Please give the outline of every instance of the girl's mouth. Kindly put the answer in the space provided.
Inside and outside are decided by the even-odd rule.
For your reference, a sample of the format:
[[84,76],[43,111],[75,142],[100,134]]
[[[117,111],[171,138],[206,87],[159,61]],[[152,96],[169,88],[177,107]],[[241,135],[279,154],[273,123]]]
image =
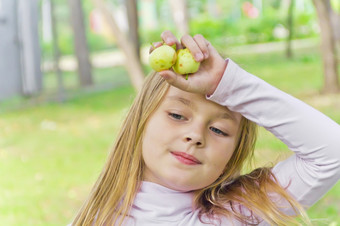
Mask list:
[[171,152],[172,155],[179,161],[184,164],[189,165],[195,165],[202,164],[198,159],[191,155],[184,152]]

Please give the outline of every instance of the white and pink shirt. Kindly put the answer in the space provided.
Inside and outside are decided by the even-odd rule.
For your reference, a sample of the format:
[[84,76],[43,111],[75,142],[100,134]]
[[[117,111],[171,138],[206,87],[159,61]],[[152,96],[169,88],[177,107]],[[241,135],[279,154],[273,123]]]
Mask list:
[[[287,147],[295,153],[287,159],[274,166],[273,171],[280,184],[285,187],[289,184],[288,191],[298,202],[307,207],[312,205],[320,199],[331,187],[337,183],[340,177],[340,126],[323,114],[299,100],[270,85],[264,81],[240,68],[239,66],[229,59],[228,65],[222,78],[214,94],[206,98],[219,104],[227,107],[232,111],[238,112],[268,130],[287,145]],[[199,220],[198,211],[192,208],[193,193],[189,192],[185,193],[172,190],[157,184],[149,182],[143,182],[135,199],[130,213],[131,217],[125,220],[124,225],[149,226],[163,225],[170,226],[195,226],[206,225]],[[215,221],[215,225],[242,225],[238,220],[221,217],[219,222]],[[270,225],[263,221],[259,225]],[[287,209],[287,214],[293,211]]]

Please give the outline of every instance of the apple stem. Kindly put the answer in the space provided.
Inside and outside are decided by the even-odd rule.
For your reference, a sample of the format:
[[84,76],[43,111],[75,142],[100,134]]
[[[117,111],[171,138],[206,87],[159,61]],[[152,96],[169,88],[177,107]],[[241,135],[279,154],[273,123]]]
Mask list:
[[155,48],[155,47],[152,42],[150,43],[153,48],[154,50]]
[[171,47],[176,51],[176,44],[173,44]]
[[186,74],[186,78],[184,79],[188,80],[188,78],[189,74]]

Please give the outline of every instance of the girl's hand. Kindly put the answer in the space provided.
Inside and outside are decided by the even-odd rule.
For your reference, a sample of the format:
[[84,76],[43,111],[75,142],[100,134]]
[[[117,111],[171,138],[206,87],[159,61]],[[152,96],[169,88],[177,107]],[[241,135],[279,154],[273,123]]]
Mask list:
[[[181,39],[180,43],[173,34],[169,31],[165,31],[160,35],[165,44],[170,45],[176,44],[177,49],[185,47],[190,50],[191,53],[196,61],[201,63],[199,70],[195,73],[190,75],[188,80],[185,79],[185,76],[178,74],[171,70],[167,70],[159,72],[160,76],[161,76],[170,84],[185,91],[204,94],[205,95],[209,95],[213,94],[217,86],[221,79],[227,65],[227,63],[219,54],[216,50],[203,36],[198,34],[193,37],[185,34]],[[154,47],[158,47],[162,44],[158,43]]]

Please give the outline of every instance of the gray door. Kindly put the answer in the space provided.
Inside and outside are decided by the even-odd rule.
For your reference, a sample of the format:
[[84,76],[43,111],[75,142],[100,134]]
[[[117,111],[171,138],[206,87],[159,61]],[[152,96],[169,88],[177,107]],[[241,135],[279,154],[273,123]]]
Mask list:
[[0,100],[10,97],[17,94],[21,93],[22,87],[20,72],[21,72],[20,54],[18,37],[17,32],[17,0],[0,0]]
[[38,0],[0,0],[0,100],[2,100],[17,95],[29,95],[37,93],[41,90],[42,84],[42,76],[40,68],[40,51],[38,29],[39,12],[38,4]]

